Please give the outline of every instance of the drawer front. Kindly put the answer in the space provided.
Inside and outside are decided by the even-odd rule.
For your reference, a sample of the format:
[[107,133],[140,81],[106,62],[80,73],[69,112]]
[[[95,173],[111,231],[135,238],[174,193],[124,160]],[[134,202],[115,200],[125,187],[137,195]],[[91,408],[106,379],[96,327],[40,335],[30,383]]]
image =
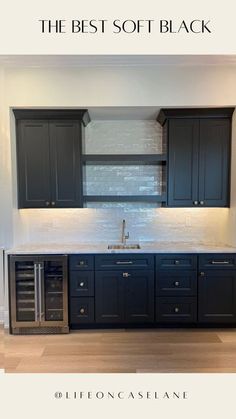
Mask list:
[[94,272],[92,271],[84,271],[80,272],[76,271],[71,271],[70,274],[70,295],[73,297],[90,297],[94,296]]
[[200,255],[199,258],[199,268],[202,269],[231,269],[236,268],[236,254],[223,254],[217,253],[219,254],[208,254]]
[[90,255],[70,255],[69,258],[69,266],[70,270],[93,270],[94,268],[94,256]]
[[74,297],[70,299],[70,324],[75,325],[93,323],[94,321],[94,298],[90,297]]
[[197,263],[197,257],[196,255],[186,254],[164,254],[160,255],[156,255],[156,265],[157,269],[196,269]]
[[134,269],[147,269],[152,270],[154,266],[154,255],[144,254],[135,255],[131,254],[120,254],[118,255],[99,255],[95,256],[95,266],[97,270],[123,270],[128,268],[129,270]]
[[167,298],[163,297],[156,298],[156,321],[160,323],[193,323],[197,321],[197,308],[196,299],[192,297],[171,297]]
[[156,296],[192,296],[196,295],[197,291],[197,273],[193,271],[186,271],[178,272],[172,271],[174,272],[168,273],[163,272],[157,273],[156,280]]

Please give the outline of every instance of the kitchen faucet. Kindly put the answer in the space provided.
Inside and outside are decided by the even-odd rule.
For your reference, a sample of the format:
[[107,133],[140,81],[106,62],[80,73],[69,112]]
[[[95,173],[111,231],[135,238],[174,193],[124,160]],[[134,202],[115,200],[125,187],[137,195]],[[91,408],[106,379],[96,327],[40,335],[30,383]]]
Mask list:
[[127,232],[127,235],[125,231],[126,227],[126,223],[125,219],[123,219],[122,224],[122,234],[121,241],[124,246],[126,243],[126,241],[129,237],[129,232]]

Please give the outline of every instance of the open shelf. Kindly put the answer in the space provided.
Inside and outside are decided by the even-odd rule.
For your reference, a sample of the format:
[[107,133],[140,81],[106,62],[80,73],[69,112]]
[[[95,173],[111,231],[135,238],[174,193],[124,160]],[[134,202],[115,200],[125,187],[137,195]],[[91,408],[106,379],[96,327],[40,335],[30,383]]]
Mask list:
[[121,195],[117,196],[111,195],[103,195],[105,196],[100,195],[96,196],[90,195],[84,195],[83,198],[84,202],[134,202],[165,203],[166,201],[166,194],[161,195]]
[[100,164],[104,165],[108,164],[118,164],[123,165],[140,164],[144,165],[145,164],[165,164],[167,159],[167,155],[165,154],[128,154],[124,155],[122,154],[110,155],[88,154],[82,156],[82,162],[85,164]]

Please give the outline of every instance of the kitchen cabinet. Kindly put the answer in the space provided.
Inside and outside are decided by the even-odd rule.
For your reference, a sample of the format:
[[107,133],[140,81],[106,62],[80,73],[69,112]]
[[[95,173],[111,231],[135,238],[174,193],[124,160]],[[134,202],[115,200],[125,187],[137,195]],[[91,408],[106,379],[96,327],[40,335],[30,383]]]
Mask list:
[[17,256],[11,255],[9,259],[9,271],[10,321],[11,333],[16,334],[43,333],[66,333],[69,331],[68,324],[68,304],[67,281],[67,256]]
[[86,110],[22,110],[14,109],[16,121],[17,148],[18,190],[18,208],[51,208],[82,207],[82,177],[81,148],[82,146],[83,128],[88,122],[88,114]]
[[151,323],[154,319],[154,272],[152,271],[132,270],[127,269],[123,270],[98,272],[95,275],[95,288],[96,310],[96,323]]
[[199,257],[199,267],[198,290],[198,321],[204,323],[236,323],[236,278],[235,255],[228,255],[224,254],[214,255],[203,255]]
[[174,324],[197,323],[197,256],[190,254],[162,254],[160,255],[156,255],[156,322],[165,324]]
[[[229,325],[236,324],[236,254],[228,253],[190,254],[182,253],[154,254],[132,253],[119,253],[115,254],[77,254],[66,256],[31,256],[9,256],[9,272],[11,333],[44,333],[68,331],[68,310],[70,329],[109,327],[120,325],[130,327],[134,325],[151,325],[155,327],[166,325],[191,325],[197,327],[203,325]],[[68,274],[69,284],[69,308],[67,300],[67,258],[69,270]]]
[[230,198],[230,166],[231,144],[231,119],[234,108],[215,109],[166,109],[161,111],[157,120],[163,125],[167,131],[168,143],[168,176],[167,205],[173,207],[225,207],[229,206]]
[[69,277],[70,313],[70,327],[75,328],[79,326],[94,323],[95,319],[94,310],[95,301],[94,300],[94,255],[69,255]]

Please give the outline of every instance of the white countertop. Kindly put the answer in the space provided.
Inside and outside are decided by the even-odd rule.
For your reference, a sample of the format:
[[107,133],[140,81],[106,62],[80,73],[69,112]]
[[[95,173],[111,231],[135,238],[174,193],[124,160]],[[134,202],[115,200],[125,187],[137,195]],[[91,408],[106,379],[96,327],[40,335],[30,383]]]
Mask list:
[[[137,250],[130,249],[114,250],[107,249],[108,243],[101,242],[100,243],[68,244],[42,243],[38,244],[27,244],[15,247],[7,250],[6,254],[17,254],[21,255],[28,254],[97,254],[109,254],[132,253],[136,254],[143,253],[236,253],[236,248],[228,245],[205,243],[175,242],[139,242],[141,248]],[[132,244],[131,242],[126,244]],[[110,244],[116,244],[114,243],[109,243]]]

